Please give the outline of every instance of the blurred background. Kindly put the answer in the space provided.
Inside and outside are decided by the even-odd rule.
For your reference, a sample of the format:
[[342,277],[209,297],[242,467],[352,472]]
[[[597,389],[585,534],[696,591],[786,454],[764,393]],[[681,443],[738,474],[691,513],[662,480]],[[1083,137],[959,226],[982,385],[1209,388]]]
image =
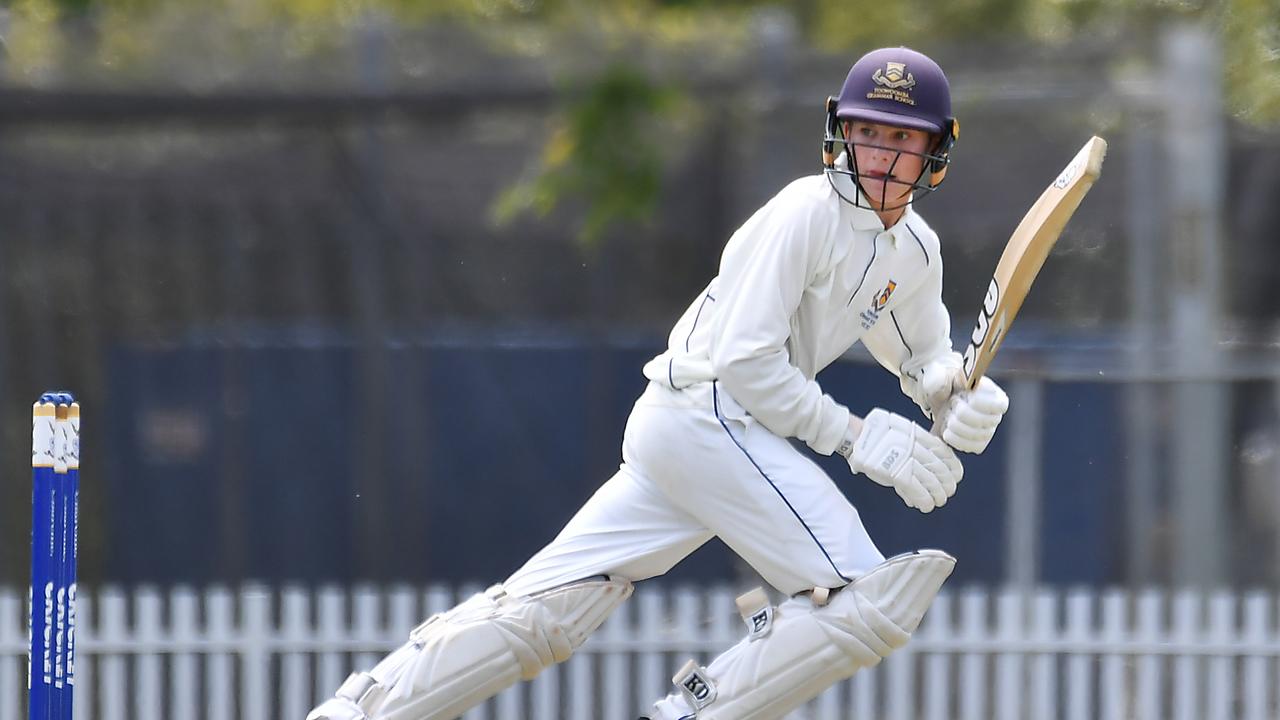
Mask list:
[[[0,586],[25,587],[29,565],[28,405],[46,388],[72,389],[84,407],[80,556],[87,587],[332,586],[493,582],[545,543],[619,463],[622,425],[644,382],[639,366],[663,348],[669,327],[715,271],[721,247],[740,223],[791,179],[818,172],[823,103],[859,55],[877,46],[905,44],[930,54],[947,70],[962,131],[945,186],[918,206],[941,236],[955,342],[962,349],[999,255],[1022,214],[1092,133],[1110,140],[1104,173],[1052,254],[992,372],[1014,399],[1010,417],[985,455],[969,459],[961,493],[928,517],[903,508],[892,493],[827,462],[886,554],[928,545],[959,556],[958,584],[979,587],[1277,590],[1280,575],[1280,8],[1271,0],[959,0],[952,2],[600,0],[15,0],[0,8],[0,453],[9,481],[0,486]],[[857,348],[819,378],[829,393],[858,412],[880,405],[916,416],[894,380]],[[743,584],[750,574],[715,540],[674,571],[667,582]]]

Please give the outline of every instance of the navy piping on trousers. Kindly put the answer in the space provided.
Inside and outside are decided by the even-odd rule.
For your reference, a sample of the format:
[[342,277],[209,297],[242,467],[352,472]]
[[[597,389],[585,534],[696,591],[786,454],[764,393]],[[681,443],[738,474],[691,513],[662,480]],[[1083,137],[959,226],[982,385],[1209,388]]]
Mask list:
[[758,472],[765,479],[787,506],[813,540],[838,576],[847,583],[853,580],[840,571],[821,542],[782,492],[773,481],[763,470],[737,438],[733,436],[720,413],[718,397],[718,384],[713,382],[713,399],[715,415],[725,432]]

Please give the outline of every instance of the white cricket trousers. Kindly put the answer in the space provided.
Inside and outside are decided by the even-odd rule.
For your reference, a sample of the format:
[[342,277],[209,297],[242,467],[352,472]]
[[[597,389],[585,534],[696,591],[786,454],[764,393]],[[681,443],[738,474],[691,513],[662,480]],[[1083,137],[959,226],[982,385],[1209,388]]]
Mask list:
[[815,587],[839,588],[884,561],[855,510],[824,471],[789,443],[755,421],[716,383],[703,383],[678,391],[652,381],[634,406],[625,429],[620,470],[597,490],[552,542],[535,555],[503,584],[509,595],[525,595],[600,574],[633,581],[659,576],[715,535],[779,591],[790,596]]

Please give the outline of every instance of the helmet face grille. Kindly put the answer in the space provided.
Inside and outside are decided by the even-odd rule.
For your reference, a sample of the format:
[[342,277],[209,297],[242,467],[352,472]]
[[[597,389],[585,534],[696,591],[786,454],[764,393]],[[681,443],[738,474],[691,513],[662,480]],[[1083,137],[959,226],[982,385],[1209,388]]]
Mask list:
[[[947,159],[934,153],[914,153],[902,150],[895,150],[899,156],[891,166],[890,173],[895,168],[902,155],[914,155],[924,159],[922,169],[918,176],[908,181],[903,179],[896,183],[884,183],[878,198],[867,192],[861,180],[852,146],[877,147],[870,144],[847,142],[842,138],[834,138],[835,142],[843,143],[846,149],[845,154],[828,165],[825,170],[833,186],[843,200],[860,208],[883,211],[897,210],[913,203],[937,188],[945,175]],[[910,190],[902,201],[896,204],[889,204],[888,192],[890,185],[909,186]],[[835,178],[847,178],[847,182],[838,182]],[[876,205],[869,202],[869,196],[876,200]],[[941,171],[933,169],[940,164]]]

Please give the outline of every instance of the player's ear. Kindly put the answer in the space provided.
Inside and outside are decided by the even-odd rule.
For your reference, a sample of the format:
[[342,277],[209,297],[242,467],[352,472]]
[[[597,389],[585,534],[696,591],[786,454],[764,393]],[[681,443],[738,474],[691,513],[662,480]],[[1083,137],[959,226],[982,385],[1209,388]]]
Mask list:
[[928,167],[930,174],[930,187],[937,187],[944,180],[950,160],[949,155],[959,135],[959,122],[954,118],[948,118],[946,130],[939,139],[937,146],[933,154],[935,156],[928,161]]

